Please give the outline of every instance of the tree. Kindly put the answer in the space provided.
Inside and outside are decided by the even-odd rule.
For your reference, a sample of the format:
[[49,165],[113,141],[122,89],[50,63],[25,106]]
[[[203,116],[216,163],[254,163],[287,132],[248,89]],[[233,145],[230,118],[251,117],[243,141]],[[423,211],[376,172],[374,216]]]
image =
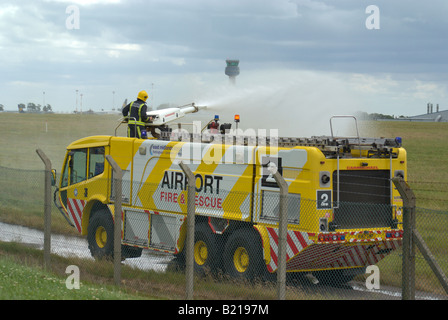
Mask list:
[[388,119],[394,119],[394,117],[390,115],[386,115],[378,113],[372,113],[370,114],[366,112],[362,111],[358,111],[355,115],[359,120],[369,120]]
[[40,112],[41,110],[41,106],[42,105],[38,104],[37,105],[31,102],[27,104],[27,108],[28,112]]
[[49,113],[52,112],[52,108],[50,104],[48,104],[44,106],[42,110],[45,112]]
[[37,107],[36,106],[34,103],[28,103],[27,106],[27,111],[30,112],[35,112]]

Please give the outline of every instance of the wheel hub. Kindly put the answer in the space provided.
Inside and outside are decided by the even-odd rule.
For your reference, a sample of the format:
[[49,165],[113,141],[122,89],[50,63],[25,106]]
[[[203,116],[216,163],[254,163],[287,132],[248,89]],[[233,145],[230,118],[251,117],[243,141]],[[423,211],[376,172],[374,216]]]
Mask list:
[[237,271],[241,273],[243,273],[248,269],[249,263],[249,255],[247,251],[244,247],[238,247],[235,251],[233,259],[234,261],[234,265]]
[[104,248],[107,242],[107,234],[106,230],[103,226],[99,226],[96,230],[95,235],[96,244],[97,244],[99,248]]
[[207,259],[208,255],[208,251],[206,243],[202,241],[198,241],[195,243],[194,250],[194,256],[195,262],[199,265],[204,265]]

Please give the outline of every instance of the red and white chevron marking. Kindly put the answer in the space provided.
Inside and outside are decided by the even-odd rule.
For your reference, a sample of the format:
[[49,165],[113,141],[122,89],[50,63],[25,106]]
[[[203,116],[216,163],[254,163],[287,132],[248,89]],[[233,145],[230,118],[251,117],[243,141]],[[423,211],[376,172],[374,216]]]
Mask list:
[[[384,240],[377,238],[366,240],[357,240],[344,243],[315,243],[309,239],[309,234],[305,232],[293,231],[288,231],[287,236],[287,270],[292,271],[300,271],[322,269],[328,269],[354,267],[362,267],[376,264],[390,253],[401,246],[402,239],[390,240]],[[266,228],[269,236],[270,250],[271,257],[270,262],[267,266],[268,272],[274,272],[278,267],[278,229],[272,228]],[[370,243],[363,242],[368,240]]]
[[287,262],[287,270],[292,270],[301,271],[305,270],[326,269],[354,267],[363,267],[376,264],[390,253],[401,246],[401,240],[393,240],[391,241],[382,241],[375,244],[366,244],[362,243],[350,244],[332,243],[334,244],[317,244],[310,246],[299,255]]
[[[299,253],[304,249],[313,243],[309,238],[307,233],[303,232],[295,231],[287,231],[287,247],[286,249],[287,261],[292,258]],[[270,273],[276,270],[278,265],[278,244],[279,238],[278,233],[278,229],[272,228],[266,228],[268,232],[269,238],[271,259],[269,264],[267,267]]]
[[81,226],[82,217],[82,213],[84,208],[86,204],[86,201],[76,199],[68,198],[68,206],[69,218],[73,224],[74,224],[78,231],[79,232],[81,232],[82,224]]

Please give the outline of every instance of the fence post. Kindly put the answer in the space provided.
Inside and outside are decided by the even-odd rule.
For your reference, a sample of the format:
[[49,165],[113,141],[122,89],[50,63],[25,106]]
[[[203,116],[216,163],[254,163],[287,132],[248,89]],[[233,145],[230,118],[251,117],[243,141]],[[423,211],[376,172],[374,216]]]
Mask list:
[[122,179],[123,173],[120,167],[110,155],[107,155],[106,158],[113,170],[114,174],[114,189],[115,193],[114,210],[114,281],[115,285],[120,286],[121,280],[121,242],[122,208]]
[[442,269],[438,264],[435,258],[430,251],[429,248],[424,241],[417,229],[414,230],[413,239],[419,250],[422,254],[436,276],[446,293],[448,294],[448,279]]
[[395,176],[392,180],[399,193],[403,200],[403,245],[402,278],[402,300],[415,300],[415,246],[413,240],[413,235],[415,227],[415,214],[416,200],[413,192],[405,181],[401,178]]
[[180,162],[179,165],[184,173],[187,177],[188,181],[187,190],[187,225],[186,248],[186,300],[193,300],[194,290],[193,291],[194,279],[194,245],[195,223],[195,177],[193,173],[189,167],[182,162]]
[[45,165],[45,178],[44,189],[45,187],[44,196],[44,268],[50,271],[51,258],[50,260],[51,244],[51,174],[51,162],[49,159],[41,149],[35,150]]
[[277,281],[277,291],[279,300],[285,300],[286,294],[286,252],[287,230],[287,207],[288,185],[284,179],[280,174],[276,168],[270,169],[275,172],[273,176],[280,188],[279,209],[279,251],[278,258]]

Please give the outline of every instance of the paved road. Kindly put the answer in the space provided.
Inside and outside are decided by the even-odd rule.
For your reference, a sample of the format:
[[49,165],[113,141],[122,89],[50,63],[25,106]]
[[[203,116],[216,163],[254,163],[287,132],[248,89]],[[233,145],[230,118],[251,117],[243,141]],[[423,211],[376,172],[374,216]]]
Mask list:
[[[43,232],[38,230],[16,225],[6,224],[0,222],[0,241],[9,242],[16,242],[23,243],[36,248],[43,250],[44,238]],[[93,259],[88,248],[87,240],[85,238],[77,237],[71,237],[60,235],[52,235],[51,240],[51,253],[66,257],[79,257],[89,259]],[[169,263],[172,259],[172,255],[160,254],[155,254],[151,251],[145,250],[140,258],[128,259],[122,263],[144,270],[149,270],[164,271]]]

